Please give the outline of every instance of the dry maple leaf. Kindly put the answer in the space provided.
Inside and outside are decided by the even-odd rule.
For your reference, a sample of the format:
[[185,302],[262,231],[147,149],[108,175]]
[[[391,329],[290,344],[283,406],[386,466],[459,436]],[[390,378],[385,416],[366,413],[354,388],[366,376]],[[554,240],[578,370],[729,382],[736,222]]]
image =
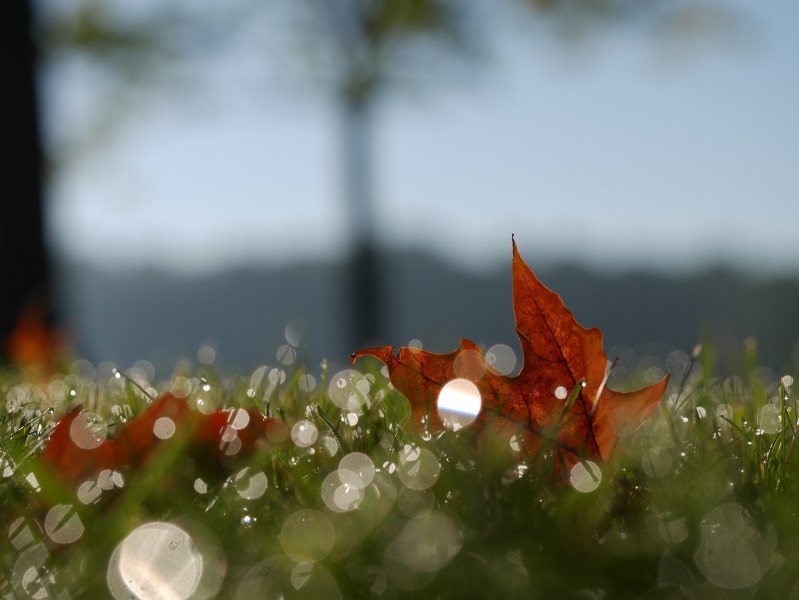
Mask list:
[[192,410],[185,399],[167,393],[155,400],[142,414],[123,426],[114,438],[108,439],[92,425],[80,406],[75,407],[60,420],[53,430],[39,459],[40,468],[64,483],[75,484],[92,477],[105,469],[114,470],[124,468],[136,469],[144,464],[171,438],[185,434],[189,445],[193,450],[210,451],[220,457],[229,456],[252,449],[263,435],[272,427],[282,430],[282,425],[251,410],[240,409],[203,414]]
[[[423,422],[430,431],[440,430],[444,425],[436,406],[442,387],[454,380],[465,379],[474,383],[480,395],[482,407],[474,423],[479,438],[499,432],[517,436],[513,443],[525,457],[532,457],[550,441],[557,453],[555,462],[569,466],[583,459],[609,459],[617,445],[619,438],[637,427],[653,413],[666,388],[668,374],[660,382],[632,392],[618,392],[605,387],[610,366],[602,346],[602,335],[597,328],[586,329],[578,324],[559,296],[544,286],[520,257],[514,239],[513,244],[513,301],[517,334],[521,345],[524,363],[517,377],[501,375],[489,365],[480,349],[469,340],[462,340],[459,349],[445,356],[403,346],[396,355],[392,346],[360,350],[351,356],[352,361],[367,355],[375,356],[388,366],[391,383],[410,400],[413,420],[418,424]],[[469,402],[462,393],[460,401]]]

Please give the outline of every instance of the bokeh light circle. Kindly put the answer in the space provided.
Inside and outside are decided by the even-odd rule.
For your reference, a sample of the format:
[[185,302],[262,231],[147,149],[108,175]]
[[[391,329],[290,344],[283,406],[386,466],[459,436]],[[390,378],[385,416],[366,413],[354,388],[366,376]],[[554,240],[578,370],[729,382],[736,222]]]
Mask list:
[[439,415],[444,425],[452,431],[456,431],[470,424],[475,420],[481,409],[482,401],[480,391],[474,383],[466,379],[455,379],[445,384],[441,389],[437,401],[437,407]]
[[357,452],[353,452],[343,457],[339,463],[339,477],[342,482],[353,486],[362,489],[371,484],[375,474],[375,468],[371,458],[364,454]]
[[591,492],[598,488],[602,478],[602,474],[601,470],[597,464],[588,460],[584,460],[575,464],[571,469],[569,479],[572,486],[578,491],[585,493]]
[[298,560],[307,559],[313,561],[320,561],[328,555],[335,542],[335,531],[330,521],[325,515],[318,511],[310,509],[302,509],[292,513],[284,522],[279,537],[280,542],[286,554]]
[[74,419],[70,425],[70,437],[75,445],[84,450],[91,450],[100,446],[106,438],[107,433],[107,429],[103,424],[99,423],[99,417],[92,413],[85,412],[80,414]]
[[294,443],[299,447],[308,447],[313,445],[316,441],[318,436],[318,432],[317,428],[313,422],[306,420],[301,420],[293,425],[291,431],[291,437]]
[[517,360],[516,354],[512,348],[505,344],[497,344],[488,349],[485,356],[486,363],[489,369],[496,374],[507,376],[511,374],[516,366]]
[[73,505],[60,504],[51,508],[46,514],[44,524],[44,529],[48,536],[55,542],[61,544],[68,544],[77,541],[82,535],[84,531],[84,527],[78,515],[75,511]]
[[437,480],[441,470],[441,466],[435,455],[425,448],[406,446],[400,451],[399,456],[398,474],[401,481],[407,488],[414,490],[423,490],[431,487]]
[[312,598],[338,600],[343,597],[332,576],[320,565],[306,561],[297,561],[288,555],[279,555],[270,558],[254,566],[247,571],[237,589],[235,600],[287,600]]
[[153,600],[167,598],[181,600],[190,598],[197,588],[203,574],[203,557],[195,548],[192,539],[187,532],[174,524],[163,522],[151,522],[140,526],[133,531],[121,542],[112,555],[109,565],[107,579],[110,592],[118,600]]

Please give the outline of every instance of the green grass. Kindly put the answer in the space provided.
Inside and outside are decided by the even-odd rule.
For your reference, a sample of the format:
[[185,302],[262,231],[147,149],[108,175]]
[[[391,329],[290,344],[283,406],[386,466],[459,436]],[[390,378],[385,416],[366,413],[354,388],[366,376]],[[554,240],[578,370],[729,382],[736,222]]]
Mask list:
[[[708,365],[698,365],[685,376],[676,372],[660,411],[627,442],[627,450],[613,464],[601,466],[601,481],[595,491],[580,492],[554,474],[546,459],[530,464],[519,460],[507,443],[474,442],[468,429],[433,436],[418,434],[407,422],[410,407],[404,397],[392,390],[376,363],[368,364],[366,377],[355,376],[336,404],[327,390],[339,377],[324,370],[265,370],[233,378],[185,366],[160,384],[146,381],[141,372],[130,374],[150,394],[181,388],[196,407],[253,407],[268,413],[285,426],[286,437],[219,465],[193,453],[177,436],[147,467],[134,472],[124,468],[97,481],[85,503],[71,497],[49,500],[30,476],[45,435],[71,402],[82,401],[109,434],[147,406],[145,392],[101,367],[94,374],[83,362],[74,371],[42,382],[28,380],[12,370],[0,375],[0,595],[13,598],[135,598],[124,593],[125,580],[142,597],[186,597],[195,588],[193,598],[441,598],[492,597],[571,598],[799,598],[799,490],[797,489],[796,406],[789,379],[763,376],[763,370],[749,368],[738,377],[717,380]],[[632,372],[611,383],[616,390],[657,374]],[[154,585],[173,594],[154,595]]]

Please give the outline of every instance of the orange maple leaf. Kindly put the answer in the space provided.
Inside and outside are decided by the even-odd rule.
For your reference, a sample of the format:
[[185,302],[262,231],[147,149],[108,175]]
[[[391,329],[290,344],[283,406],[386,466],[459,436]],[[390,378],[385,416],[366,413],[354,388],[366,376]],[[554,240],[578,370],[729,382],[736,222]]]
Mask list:
[[[550,441],[556,450],[556,463],[569,466],[584,459],[610,460],[620,438],[636,428],[653,413],[667,386],[668,374],[660,382],[632,392],[617,392],[606,387],[610,366],[602,346],[602,334],[597,328],[586,329],[578,324],[559,296],[544,286],[520,257],[514,239],[513,244],[513,301],[517,333],[522,349],[524,363],[517,377],[504,376],[490,366],[476,344],[464,338],[458,349],[445,356],[403,346],[396,355],[390,346],[360,350],[351,356],[352,362],[366,355],[375,356],[388,366],[391,383],[410,400],[413,420],[426,426],[432,432],[442,429],[444,423],[436,406],[443,387],[454,380],[469,380],[476,386],[482,406],[473,426],[481,439],[489,431],[517,435],[514,444],[525,457],[532,457]],[[468,394],[455,394],[455,401],[469,403]],[[468,407],[456,408],[455,412],[468,412]]]

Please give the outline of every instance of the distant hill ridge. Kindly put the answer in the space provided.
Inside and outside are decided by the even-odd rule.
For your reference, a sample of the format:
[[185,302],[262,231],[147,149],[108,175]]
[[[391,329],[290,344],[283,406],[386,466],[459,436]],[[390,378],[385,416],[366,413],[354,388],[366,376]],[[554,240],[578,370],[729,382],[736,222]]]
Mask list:
[[[79,353],[93,361],[111,360],[123,367],[145,357],[166,369],[181,356],[194,357],[203,340],[215,339],[222,368],[241,370],[260,364],[276,364],[275,352],[284,341],[286,323],[299,318],[306,323],[311,337],[302,351],[310,365],[325,357],[335,364],[345,364],[353,348],[348,336],[344,267],[320,262],[273,268],[240,268],[209,276],[184,276],[152,270],[108,271],[82,264],[65,264],[60,268],[63,312],[70,325]],[[722,268],[684,277],[636,273],[606,276],[576,267],[537,267],[533,260],[528,261],[544,283],[560,295],[582,325],[599,327],[603,331],[606,351],[620,344],[659,354],[675,348],[687,353],[704,335],[717,341],[721,366],[734,366],[742,341],[749,336],[758,339],[761,362],[780,372],[797,366],[799,334],[799,279],[753,281]],[[432,255],[410,251],[382,257],[386,315],[385,338],[373,342],[400,345],[418,337],[430,351],[452,351],[463,336],[486,345],[506,343],[518,349],[513,326],[510,265],[478,274],[465,272]]]

